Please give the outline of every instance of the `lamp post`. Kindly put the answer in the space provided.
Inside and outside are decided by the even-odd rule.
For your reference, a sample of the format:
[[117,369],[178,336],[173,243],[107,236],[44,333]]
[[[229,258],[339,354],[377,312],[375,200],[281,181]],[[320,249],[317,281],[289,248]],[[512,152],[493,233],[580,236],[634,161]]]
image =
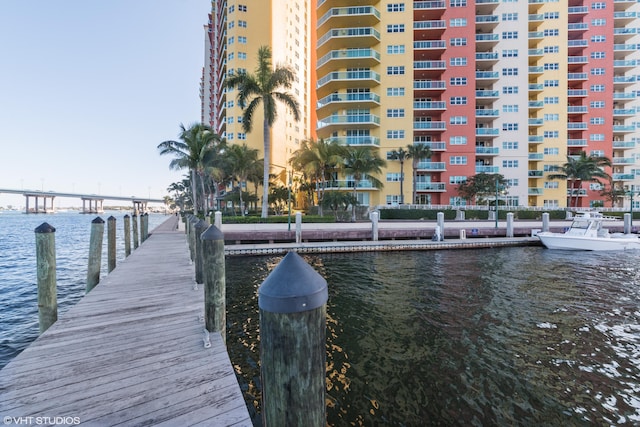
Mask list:
[[496,174],[495,182],[496,186],[495,203],[495,228],[498,229],[498,218],[499,216],[498,211],[498,207],[499,187],[499,180],[497,175]]
[[634,193],[633,188],[631,185],[630,188],[629,192],[630,198],[630,227],[629,231],[632,232],[633,228],[633,201]]

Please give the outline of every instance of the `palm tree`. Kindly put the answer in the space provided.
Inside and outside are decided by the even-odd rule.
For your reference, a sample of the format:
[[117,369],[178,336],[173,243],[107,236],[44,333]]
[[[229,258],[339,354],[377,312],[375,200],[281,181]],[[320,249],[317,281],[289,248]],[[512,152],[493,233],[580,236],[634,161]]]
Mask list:
[[[187,129],[182,123],[180,126],[179,141],[169,140],[162,142],[158,146],[161,155],[172,155],[175,157],[169,164],[169,169],[189,169],[191,176],[191,185],[194,213],[196,216],[198,212],[197,193],[197,176],[202,177],[205,163],[210,155],[211,149],[216,142],[220,141],[219,136],[207,125],[199,123],[194,123]],[[204,182],[201,178],[202,188],[202,194],[204,197]]]
[[420,143],[409,145],[407,147],[408,151],[406,157],[412,159],[412,203],[417,203],[417,171],[420,160],[430,158],[432,154],[430,147],[426,144]]
[[[345,173],[352,176],[353,180],[353,199],[357,201],[357,189],[361,180],[368,179],[373,187],[382,189],[383,183],[371,174],[376,173],[382,173],[382,167],[386,165],[386,161],[382,159],[368,147],[356,147],[348,150],[344,162],[343,168]],[[356,222],[356,211],[355,207],[356,203],[352,203],[352,222]]]
[[293,72],[289,67],[281,66],[272,69],[271,60],[271,49],[267,46],[261,46],[258,51],[258,65],[254,74],[241,73],[227,78],[225,84],[226,88],[238,88],[238,104],[243,110],[243,128],[248,134],[252,129],[254,114],[258,106],[262,104],[264,113],[263,122],[263,135],[264,163],[263,186],[262,218],[266,218],[268,214],[269,175],[271,159],[270,146],[271,148],[270,135],[271,128],[277,117],[277,101],[282,102],[293,114],[295,121],[299,121],[300,117],[299,105],[297,101],[289,92],[279,92],[279,88],[290,89],[295,77]]
[[404,193],[403,188],[404,174],[403,170],[404,162],[408,157],[408,152],[401,147],[397,150],[392,150],[389,157],[393,160],[399,160],[401,169],[400,176],[400,204],[404,204]]
[[245,142],[241,145],[231,145],[225,152],[225,156],[228,162],[231,173],[234,178],[238,183],[240,202],[240,208],[242,212],[242,216],[245,216],[245,208],[242,193],[243,191],[242,184],[247,182],[249,175],[255,170],[255,166],[258,161],[258,150],[249,148]]
[[290,162],[293,168],[310,177],[315,184],[319,211],[319,215],[323,216],[323,199],[328,180],[330,180],[332,173],[337,171],[347,153],[346,147],[339,145],[336,141],[326,142],[324,139],[316,140],[311,139],[302,141],[301,148],[295,151],[292,155]]
[[611,176],[603,170],[603,168],[612,166],[611,160],[605,157],[599,156],[587,155],[585,151],[581,151],[579,156],[567,156],[567,162],[557,169],[559,173],[551,174],[547,178],[552,180],[557,179],[571,181],[569,199],[569,205],[571,205],[571,198],[575,197],[574,207],[578,206],[579,195],[583,182],[600,182],[599,179],[611,179]]

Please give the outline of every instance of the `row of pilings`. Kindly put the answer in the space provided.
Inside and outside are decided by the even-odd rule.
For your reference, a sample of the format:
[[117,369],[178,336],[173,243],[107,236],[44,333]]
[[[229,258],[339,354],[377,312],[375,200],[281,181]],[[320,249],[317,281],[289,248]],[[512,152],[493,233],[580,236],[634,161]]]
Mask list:
[[[278,426],[293,425],[322,427],[326,425],[326,306],[328,299],[328,286],[324,278],[294,252],[289,252],[262,283],[258,291],[258,299],[260,323],[260,359],[262,390],[262,421],[265,426]],[[226,292],[224,236],[221,230],[221,213],[216,212],[213,226],[191,214],[184,217],[186,235],[192,261],[194,265],[196,286],[203,283],[205,307],[205,346],[207,346],[209,333],[221,333],[224,343],[226,331]]]
[[[57,290],[55,236],[56,229],[45,222],[35,228],[38,314],[39,320],[39,330],[41,334],[57,321]],[[86,285],[86,293],[90,292],[99,283],[102,258],[102,252],[105,222],[102,218],[96,217],[91,223],[88,263]],[[137,249],[148,237],[148,214],[124,216],[124,234],[125,258],[131,254],[131,244],[133,239],[133,248]],[[109,273],[116,268],[116,217],[110,216],[107,220],[107,264]]]

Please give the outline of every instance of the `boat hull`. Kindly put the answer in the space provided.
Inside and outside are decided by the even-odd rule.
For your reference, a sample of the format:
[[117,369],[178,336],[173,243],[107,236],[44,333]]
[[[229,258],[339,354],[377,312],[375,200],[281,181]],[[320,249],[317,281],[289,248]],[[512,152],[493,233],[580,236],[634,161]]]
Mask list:
[[640,249],[640,239],[634,235],[623,235],[619,237],[596,237],[574,236],[558,233],[543,232],[537,234],[543,245],[549,249],[568,250],[606,251],[635,250]]

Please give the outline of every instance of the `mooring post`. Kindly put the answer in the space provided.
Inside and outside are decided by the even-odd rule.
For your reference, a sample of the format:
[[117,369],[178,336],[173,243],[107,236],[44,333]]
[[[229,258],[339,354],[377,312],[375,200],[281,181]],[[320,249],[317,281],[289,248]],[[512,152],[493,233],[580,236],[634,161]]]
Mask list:
[[148,232],[148,213],[144,213],[141,217],[142,222],[143,240],[142,239],[143,242],[147,240],[149,235]]
[[198,217],[194,216],[192,216],[190,220],[189,229],[189,240],[190,258],[192,262],[196,262],[195,245],[195,225],[196,225],[198,221]]
[[222,212],[218,211],[217,210],[214,214],[214,224],[220,231],[222,228]]
[[108,268],[108,273],[114,270],[116,266],[116,217],[110,216],[107,221],[107,230]]
[[506,215],[507,224],[506,237],[510,238],[514,237],[514,222],[513,224],[514,219],[514,215],[512,212],[508,212]]
[[630,234],[632,231],[631,226],[632,222],[632,218],[630,213],[625,213],[623,217],[624,221],[624,234]]
[[439,242],[440,241],[444,241],[444,213],[442,212],[438,212],[437,215],[437,224],[440,228]]
[[301,243],[302,241],[302,215],[300,212],[296,212],[295,217],[295,233],[296,243]]
[[542,231],[544,232],[548,232],[549,230],[549,221],[550,217],[549,213],[543,213],[542,216]]
[[131,252],[131,237],[130,220],[130,216],[127,214],[125,214],[124,219],[124,235],[125,253],[125,257],[126,257],[130,256]]
[[136,213],[134,212],[132,216],[133,232],[133,244],[134,250],[138,248],[139,244],[138,222],[138,217]]
[[226,289],[225,268],[224,237],[222,232],[215,225],[211,225],[199,236],[202,243],[203,272],[205,312],[205,326],[208,332],[220,332],[224,343],[226,340]]
[[47,330],[51,325],[57,321],[57,302],[56,277],[55,228],[45,222],[35,229],[36,247],[37,275],[37,291],[39,326],[39,330],[41,334]]
[[372,225],[372,241],[378,241],[378,225],[379,213],[377,212],[371,212],[370,217],[371,217]]
[[88,263],[86,293],[90,292],[99,282],[100,276],[102,246],[104,231],[104,220],[97,216],[91,223],[91,228]]
[[203,249],[202,244],[201,235],[208,227],[207,221],[200,219],[195,225],[195,280],[198,285],[203,283]]
[[326,281],[295,252],[289,252],[261,285],[258,292],[258,300],[260,312],[260,346],[261,374],[263,393],[262,419],[265,426],[283,426],[296,425],[324,427],[326,423],[325,379],[326,339],[326,307],[328,292]]

